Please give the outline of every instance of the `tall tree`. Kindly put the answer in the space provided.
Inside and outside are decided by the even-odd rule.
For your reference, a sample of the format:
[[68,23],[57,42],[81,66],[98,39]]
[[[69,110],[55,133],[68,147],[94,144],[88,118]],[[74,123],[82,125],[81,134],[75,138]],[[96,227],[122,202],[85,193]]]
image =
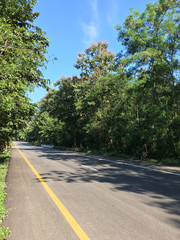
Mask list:
[[[49,112],[51,116],[56,118],[60,121],[64,123],[67,133],[67,138],[69,142],[69,145],[73,145],[76,146],[77,144],[77,134],[78,122],[79,116],[76,110],[75,101],[75,94],[73,85],[74,85],[77,80],[77,79],[76,75],[72,77],[60,77],[62,78],[55,83],[56,87],[58,87],[58,90],[53,90],[48,93],[41,103],[41,109]],[[69,136],[70,135],[73,137],[69,138]]]
[[120,61],[120,62],[126,66],[129,72],[131,72],[134,82],[132,89],[134,100],[135,118],[137,118],[140,145],[145,149],[146,153],[155,151],[159,148],[162,154],[166,152],[167,156],[170,147],[177,153],[179,150],[175,147],[178,143],[173,140],[171,125],[175,120],[177,129],[179,126],[177,119],[180,115],[179,103],[179,78],[180,74],[179,69],[180,31],[180,16],[179,12],[180,2],[175,0],[160,0],[153,3],[148,4],[145,10],[141,15],[139,12],[132,10],[130,15],[126,19],[123,26],[117,26],[118,34],[118,39],[125,47],[125,53]]
[[178,10],[180,6],[180,2],[175,0],[160,0],[155,3],[147,4],[146,10],[141,15],[139,12],[132,10],[130,15],[126,19],[123,26],[117,26],[118,34],[118,39],[126,48],[125,58],[121,62],[126,65],[129,65],[129,69],[136,72],[135,74],[139,73],[140,78],[136,78],[139,80],[144,74],[146,77],[146,81],[149,81],[153,89],[154,102],[158,103],[159,99],[158,86],[171,87],[172,92],[174,93],[173,97],[174,103],[178,100],[175,92],[176,85],[179,80],[179,66],[180,34],[180,30],[179,26],[180,22],[180,15]]
[[35,86],[45,86],[48,80],[44,79],[41,69],[47,61],[45,55],[47,51],[46,49],[49,43],[48,39],[40,28],[33,25],[33,22],[39,14],[37,13],[33,13],[33,7],[37,1],[35,0],[2,0],[0,3],[0,100],[0,138],[1,140],[0,145],[2,149],[9,141],[12,136],[15,136],[18,129],[24,126],[25,122],[29,119],[32,113],[33,105],[29,103],[29,100],[26,96],[26,92],[30,87],[31,89]]
[[[36,129],[40,139],[45,141],[44,136],[47,137],[47,133],[55,138],[57,132],[58,138],[58,144],[66,146],[81,146],[90,148],[111,150],[143,158],[147,157],[164,158],[179,158],[180,154],[180,135],[179,131],[180,127],[180,95],[179,70],[180,30],[179,26],[180,20],[180,16],[179,12],[180,2],[173,0],[159,0],[154,3],[148,4],[144,12],[140,14],[132,9],[130,14],[126,19],[123,26],[117,26],[119,40],[124,46],[124,52],[120,54],[115,58],[114,54],[108,50],[108,44],[101,42],[93,44],[82,53],[79,53],[75,66],[80,72],[80,76],[64,77],[56,83],[59,89],[51,91],[41,102],[39,118],[44,129],[40,128],[34,126],[31,130]],[[57,123],[60,126],[59,131],[55,131]],[[55,121],[51,127],[50,122],[53,118]]]
[[91,139],[85,141],[93,142],[95,138],[94,132],[98,136],[98,129],[94,123],[98,113],[103,97],[108,87],[109,81],[105,77],[110,73],[114,71],[114,66],[115,54],[108,50],[108,43],[104,42],[97,42],[99,43],[94,43],[82,53],[79,53],[76,62],[75,67],[80,70],[80,77],[76,81],[74,85],[76,110],[80,116],[81,125],[85,135],[91,135],[91,132],[93,132],[93,136],[90,137]]

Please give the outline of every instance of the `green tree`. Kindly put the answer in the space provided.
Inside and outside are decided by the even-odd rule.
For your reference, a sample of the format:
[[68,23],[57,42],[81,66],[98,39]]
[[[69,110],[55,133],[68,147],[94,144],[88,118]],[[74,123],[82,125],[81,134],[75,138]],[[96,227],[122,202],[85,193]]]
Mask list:
[[[76,110],[79,114],[80,118],[81,126],[83,130],[83,133],[86,137],[85,145],[89,145],[91,141],[92,144],[97,145],[95,140],[99,132],[96,124],[96,120],[101,104],[104,94],[106,94],[106,90],[108,87],[108,80],[105,78],[109,72],[110,73],[114,71],[114,64],[115,54],[108,50],[108,43],[104,42],[99,42],[93,44],[82,53],[79,52],[75,67],[80,70],[80,77],[76,79],[74,86],[75,96],[75,102]],[[88,134],[90,138],[87,138]]]
[[179,151],[177,148],[179,145],[177,138],[173,136],[171,126],[175,124],[178,129],[180,111],[179,106],[179,60],[180,38],[180,27],[179,29],[180,17],[179,12],[180,2],[173,0],[160,0],[153,3],[147,4],[146,10],[141,15],[139,12],[132,10],[130,15],[126,19],[123,26],[117,26],[118,34],[118,40],[124,45],[126,50],[123,56],[120,60],[121,64],[125,65],[132,76],[133,82],[131,90],[132,106],[132,111],[135,121],[131,123],[132,129],[136,129],[136,132],[132,131],[130,136],[134,136],[132,143],[138,143],[138,155],[141,155],[144,150],[146,156],[154,154],[159,157],[158,154],[163,155],[170,156],[174,155],[178,156]]
[[[48,135],[53,137],[58,145],[69,146],[80,146],[97,149],[105,149],[109,151],[116,151],[142,158],[152,157],[159,158],[178,158],[180,155],[180,142],[179,138],[180,120],[180,98],[179,67],[180,31],[179,25],[180,19],[179,12],[180,2],[173,0],[160,0],[153,3],[147,4],[145,11],[141,14],[136,11],[132,10],[130,14],[126,19],[123,26],[117,26],[118,34],[118,39],[124,47],[124,52],[116,56],[108,50],[108,44],[101,42],[93,44],[82,53],[79,53],[75,66],[80,72],[80,76],[63,77],[57,82],[58,90],[51,90],[41,102],[39,112],[30,125],[32,136],[36,136],[42,141],[47,141]],[[59,130],[52,130],[59,127]]]
[[2,0],[0,3],[0,100],[0,148],[4,148],[13,136],[16,136],[18,130],[24,127],[29,120],[33,112],[33,105],[31,104],[26,96],[26,91],[30,88],[31,90],[35,86],[46,86],[47,81],[43,76],[41,69],[47,61],[45,56],[49,42],[45,34],[40,28],[33,25],[33,22],[39,14],[37,13],[33,13],[33,7],[37,0]]
[[75,101],[75,97],[74,86],[73,86],[77,80],[76,76],[71,77],[61,77],[61,79],[56,83],[56,87],[58,87],[58,90],[51,90],[46,96],[41,103],[41,109],[49,112],[52,117],[56,118],[60,121],[64,123],[64,132],[68,132],[64,136],[64,144],[67,145],[72,146],[72,145],[76,146],[78,144],[77,140],[78,122],[79,116],[76,110]]
[[[39,107],[31,121],[30,121],[27,133],[27,137],[28,141],[33,142],[37,141],[39,143],[50,144],[57,145],[62,142],[61,141],[62,132],[63,124],[56,118],[50,117],[49,113],[48,112],[43,110]],[[42,100],[40,104],[42,104],[43,100]]]
[[[180,15],[178,11],[180,6],[180,2],[175,0],[160,0],[153,4],[147,4],[146,10],[141,14],[131,9],[131,14],[126,19],[123,27],[121,26],[117,26],[118,34],[118,39],[126,48],[126,57],[121,60],[122,64],[129,65],[129,69],[135,72],[137,80],[148,81],[153,91],[153,98],[155,103],[159,104],[159,92],[162,91],[161,86],[165,87],[169,87],[173,96],[174,105],[177,102],[176,85],[179,80],[179,66],[180,34],[180,30],[179,26],[180,20]],[[176,109],[176,114],[177,113],[177,106]],[[141,76],[145,75],[145,77]]]
[[85,52],[79,53],[76,61],[75,68],[80,69],[81,72],[80,75],[84,80],[86,79],[92,82],[94,81],[94,78],[100,79],[102,77],[100,76],[105,76],[106,74],[114,69],[114,55],[111,51],[107,50],[108,46],[108,43],[104,42],[100,42],[96,43],[93,43],[89,48],[85,49]]

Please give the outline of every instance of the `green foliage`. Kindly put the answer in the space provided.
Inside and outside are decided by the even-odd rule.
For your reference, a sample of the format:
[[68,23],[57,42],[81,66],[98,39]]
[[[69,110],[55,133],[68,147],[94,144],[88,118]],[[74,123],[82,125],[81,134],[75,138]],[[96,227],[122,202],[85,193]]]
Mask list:
[[[114,55],[111,51],[107,50],[108,46],[107,42],[98,42],[97,44],[93,44],[83,53],[78,54],[78,57],[76,62],[75,67],[80,70],[80,77],[76,79],[75,83],[73,84],[75,95],[75,103],[76,110],[79,116],[79,123],[82,129],[81,132],[84,139],[84,143],[80,143],[82,144],[94,146],[94,144],[97,144],[95,137],[99,142],[102,139],[104,130],[100,130],[99,122],[102,117],[102,111],[103,99],[107,94],[110,89],[111,82],[105,77],[110,73],[112,73],[115,68],[114,65]],[[99,130],[103,133],[99,135]]]
[[6,195],[7,195],[5,191],[6,187],[5,178],[7,173],[8,165],[9,160],[10,152],[5,152],[7,153],[0,153],[0,239],[4,240],[5,239],[10,235],[10,231],[4,227],[2,225],[2,220],[4,220],[7,215],[7,212],[4,207],[4,202]]
[[11,235],[11,231],[9,230],[3,226],[1,227],[0,228],[0,240],[4,240],[9,238],[8,237]]
[[91,44],[90,48],[84,50],[86,51],[78,54],[78,57],[76,61],[75,68],[79,69],[81,70],[81,74],[80,74],[83,79],[89,80],[92,82],[94,81],[94,77],[100,79],[100,77],[105,75],[114,68],[114,62],[113,62],[115,53],[114,55],[111,51],[107,51],[108,45],[108,43],[104,42],[97,42],[99,43],[95,43]]
[[[180,134],[178,130],[180,127],[180,89],[179,78],[180,74],[179,69],[180,31],[179,25],[180,21],[180,16],[179,12],[180,2],[173,0],[160,0],[153,3],[147,4],[145,11],[142,13],[132,10],[122,26],[117,25],[118,39],[124,47],[124,51],[116,56],[108,49],[108,44],[103,42],[94,43],[82,53],[79,53],[75,66],[80,72],[80,76],[63,77],[57,82],[58,90],[51,90],[48,95],[44,98],[40,104],[39,113],[39,120],[45,113],[46,119],[42,129],[39,125],[35,126],[33,122],[30,124],[30,128],[37,140],[41,141],[44,135],[43,130],[51,136],[52,132],[57,145],[79,149],[107,152],[134,156],[142,159],[146,158],[169,159],[173,158],[178,160],[180,155]],[[52,125],[48,133],[47,128],[49,118],[56,126],[60,126],[59,132],[54,132]]]
[[44,32],[39,28],[32,24],[38,15],[38,13],[33,13],[33,7],[36,1],[22,0],[4,0],[0,2],[0,150],[4,149],[6,145],[10,142],[10,139],[17,135],[17,131],[25,127],[33,114],[34,110],[34,107],[26,96],[26,91],[29,89],[33,89],[34,86],[46,86],[47,80],[45,80],[40,69],[47,62],[45,55],[47,51],[46,49],[49,44]]
[[131,122],[130,130],[132,126],[131,138],[133,144],[138,142],[138,146],[134,147],[130,144],[130,149],[137,149],[133,154],[145,157],[150,155],[158,157],[166,156],[173,157],[171,156],[179,157],[177,138],[172,138],[172,123],[176,118],[179,119],[179,71],[179,48],[180,40],[179,36],[180,31],[179,27],[180,17],[178,10],[180,3],[179,1],[171,1],[166,0],[158,1],[153,4],[148,4],[146,10],[141,14],[132,10],[131,14],[127,17],[123,26],[117,26],[119,41],[127,48],[124,57],[118,61],[122,64],[124,64],[131,73],[134,82],[130,90],[132,101],[132,107],[134,107],[134,115],[137,121]]
[[45,111],[44,112],[38,111],[33,118],[30,124],[30,126],[27,135],[27,139],[30,141],[34,142],[38,141],[39,143],[43,143],[57,145],[57,144],[60,140],[59,137],[61,136],[61,132],[63,127],[63,124],[56,119],[49,116],[49,112]]

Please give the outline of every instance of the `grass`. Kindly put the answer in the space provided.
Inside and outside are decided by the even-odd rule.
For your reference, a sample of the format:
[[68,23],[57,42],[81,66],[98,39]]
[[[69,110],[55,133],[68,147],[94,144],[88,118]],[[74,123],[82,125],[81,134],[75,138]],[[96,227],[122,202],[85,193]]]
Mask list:
[[157,159],[159,160],[155,159],[147,159],[147,161],[153,163],[161,165],[171,166],[175,166],[180,167],[180,160],[173,158],[165,158],[163,159]]
[[8,168],[8,166],[10,155],[10,150],[5,151],[7,152],[1,153],[0,154],[0,240],[4,240],[7,239],[10,234],[10,231],[3,226],[2,227],[2,222],[6,217],[8,213],[4,206],[4,201],[7,194],[6,191],[6,185],[5,181]]

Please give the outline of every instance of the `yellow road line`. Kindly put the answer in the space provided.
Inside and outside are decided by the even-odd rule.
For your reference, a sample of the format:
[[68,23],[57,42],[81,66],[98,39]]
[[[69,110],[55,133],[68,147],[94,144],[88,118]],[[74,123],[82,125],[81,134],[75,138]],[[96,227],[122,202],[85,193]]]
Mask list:
[[76,221],[65,207],[54,193],[51,189],[46,183],[35,169],[27,159],[24,155],[18,148],[16,145],[16,147],[19,152],[25,160],[30,167],[41,183],[50,196],[57,206],[66,219],[67,220],[74,231],[81,240],[90,240],[90,239],[83,230],[80,226]]

